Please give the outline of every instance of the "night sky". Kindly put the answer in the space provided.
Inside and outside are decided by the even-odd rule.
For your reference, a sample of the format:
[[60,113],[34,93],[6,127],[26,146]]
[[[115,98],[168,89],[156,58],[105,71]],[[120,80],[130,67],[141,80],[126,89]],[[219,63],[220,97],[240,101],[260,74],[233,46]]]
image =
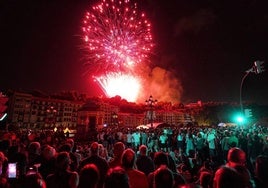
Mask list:
[[[138,7],[146,12],[147,17],[151,20],[154,40],[156,45],[153,56],[151,57],[152,67],[157,66],[169,71],[180,81],[183,91],[180,102],[186,103],[201,100],[205,102],[210,101],[216,101],[239,102],[239,91],[241,82],[246,70],[250,69],[256,60],[264,61],[267,70],[268,58],[268,4],[265,0],[261,1],[255,0],[223,0],[205,0],[201,1],[185,0],[138,0]],[[84,14],[89,8],[92,1],[80,0],[0,0],[0,37],[1,53],[0,90],[15,89],[36,89],[48,92],[55,92],[65,90],[76,90],[82,92],[86,92],[90,95],[100,95],[100,89],[96,89],[96,85],[90,83],[84,74],[83,53],[80,48],[82,43],[81,36],[81,27]],[[244,100],[268,105],[268,70],[261,74],[250,73],[244,81],[242,94]]]

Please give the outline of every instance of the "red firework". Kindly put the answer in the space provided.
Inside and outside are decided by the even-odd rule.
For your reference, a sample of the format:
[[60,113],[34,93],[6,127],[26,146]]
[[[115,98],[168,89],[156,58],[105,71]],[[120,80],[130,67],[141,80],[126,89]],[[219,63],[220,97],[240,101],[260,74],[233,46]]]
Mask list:
[[87,70],[91,72],[92,74],[97,75],[109,72],[129,72],[136,64],[143,63],[147,61],[153,47],[151,31],[151,25],[146,18],[144,13],[140,13],[137,9],[137,3],[131,4],[129,0],[103,0],[98,4],[91,7],[91,10],[86,13],[83,26],[84,38],[85,43],[84,48],[86,50],[88,62],[85,64],[89,66]]

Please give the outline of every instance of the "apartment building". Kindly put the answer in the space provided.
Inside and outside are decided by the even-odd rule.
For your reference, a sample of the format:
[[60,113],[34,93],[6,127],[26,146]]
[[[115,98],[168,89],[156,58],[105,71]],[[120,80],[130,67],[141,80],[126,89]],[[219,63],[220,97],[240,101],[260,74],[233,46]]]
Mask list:
[[13,92],[9,98],[7,123],[18,126],[19,128],[44,129],[53,129],[56,127],[74,129],[79,125],[83,130],[107,126],[119,126],[136,127],[143,124],[149,124],[153,122],[158,123],[166,123],[172,125],[187,124],[193,122],[194,120],[193,116],[183,110],[154,110],[152,115],[150,109],[149,111],[145,108],[143,112],[137,113],[122,112],[118,106],[112,105],[99,99],[95,101],[90,99],[87,103],[82,100],[65,100],[45,95],[35,95],[30,93],[18,92]]
[[9,98],[8,115],[8,124],[15,124],[22,128],[38,128],[51,129],[55,127],[60,127],[64,128],[68,127],[71,128],[75,128],[77,124],[77,115],[78,109],[80,109],[84,103],[80,101],[74,101],[64,100],[52,98],[48,96],[35,96],[29,93],[18,92],[14,92]]

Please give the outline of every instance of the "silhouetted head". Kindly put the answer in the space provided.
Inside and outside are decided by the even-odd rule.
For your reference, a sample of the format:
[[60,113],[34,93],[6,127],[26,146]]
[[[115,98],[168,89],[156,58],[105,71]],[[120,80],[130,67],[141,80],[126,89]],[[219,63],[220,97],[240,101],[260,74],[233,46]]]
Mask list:
[[200,179],[200,184],[203,188],[207,188],[210,187],[211,183],[212,184],[213,175],[210,173],[206,171],[202,171],[204,172],[201,172],[199,179]]
[[168,166],[162,166],[158,168],[154,173],[155,174],[154,177],[154,188],[172,188],[174,184],[174,179],[173,174],[171,170],[166,167]]
[[126,168],[124,169],[134,168],[134,166],[136,158],[135,152],[131,149],[127,149],[123,152],[122,159],[122,167]]
[[31,154],[40,154],[41,148],[40,143],[38,142],[31,142],[28,147],[28,152]]
[[46,188],[46,183],[42,178],[42,176],[38,173],[27,173],[24,178],[24,181],[23,185],[24,187],[35,188]]
[[230,167],[224,166],[222,166],[216,171],[213,182],[213,188],[244,188],[243,183],[242,185],[240,177],[238,173],[235,169],[234,169]]
[[56,159],[56,167],[61,170],[67,170],[70,164],[71,160],[68,152],[61,152],[57,154]]
[[165,165],[168,166],[169,164],[168,157],[166,153],[162,152],[156,152],[154,155],[154,162],[155,166],[160,167],[161,165]]
[[100,178],[99,171],[96,165],[94,164],[86,164],[81,170],[79,174],[79,188],[94,188],[96,187],[98,183]]
[[125,147],[124,143],[120,142],[118,142],[114,144],[114,149],[113,154],[114,152],[114,157],[117,158],[121,157],[125,149]]
[[147,153],[148,149],[146,145],[141,145],[139,148],[140,155],[147,155]]
[[90,147],[91,155],[98,155],[99,153],[99,146],[98,142],[93,142]]
[[104,188],[129,188],[129,179],[127,174],[125,170],[121,167],[118,166],[114,168],[110,168],[107,174],[104,185]]
[[245,165],[246,161],[246,153],[241,149],[236,147],[232,147],[234,148],[229,149],[227,158],[228,162],[228,166],[233,167],[236,165]]
[[263,155],[261,155],[256,158],[255,169],[255,173],[257,177],[268,184],[268,157]]

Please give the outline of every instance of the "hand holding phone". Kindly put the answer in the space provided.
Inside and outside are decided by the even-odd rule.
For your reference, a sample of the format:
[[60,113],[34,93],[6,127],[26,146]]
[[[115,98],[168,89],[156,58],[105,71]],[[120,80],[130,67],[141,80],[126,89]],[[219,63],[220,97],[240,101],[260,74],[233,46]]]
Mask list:
[[17,163],[8,163],[8,178],[17,178]]

